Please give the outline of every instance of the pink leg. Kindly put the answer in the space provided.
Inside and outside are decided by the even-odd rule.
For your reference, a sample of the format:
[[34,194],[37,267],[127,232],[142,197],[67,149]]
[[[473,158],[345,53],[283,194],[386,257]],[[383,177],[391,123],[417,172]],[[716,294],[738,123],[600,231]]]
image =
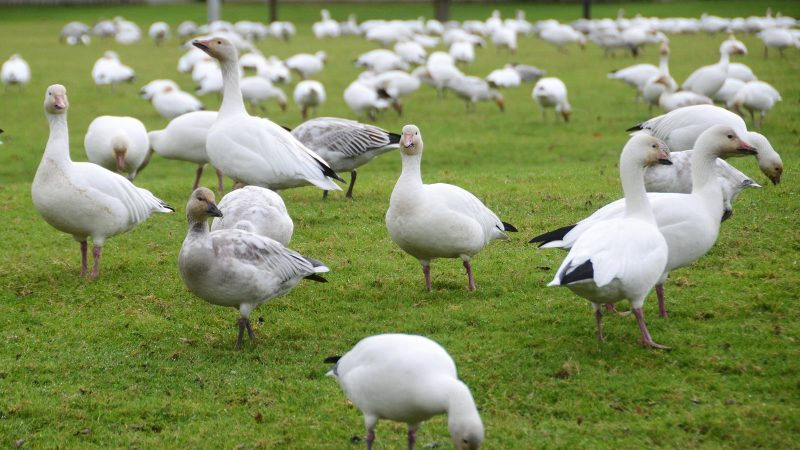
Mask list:
[[648,331],[644,321],[643,312],[641,308],[634,308],[633,311],[637,319],[642,336],[641,341],[643,345],[654,348],[658,349],[669,350],[670,348],[656,343],[653,341]]
[[203,165],[201,165],[197,168],[196,173],[196,177],[193,186],[192,190],[194,190],[198,188],[199,184],[203,171]]
[[416,434],[414,430],[409,430],[408,433],[408,450],[413,450],[415,445],[416,439]]
[[602,332],[602,309],[598,307],[595,311],[596,325],[596,329],[597,327],[596,333],[598,341],[603,341],[604,339]]
[[616,309],[614,304],[612,303],[608,303],[604,305],[606,310],[611,313],[618,313],[618,311]]
[[87,252],[88,248],[87,241],[80,241],[81,257],[81,271],[80,275],[85,276],[88,271],[88,263]]
[[224,178],[222,172],[218,169],[216,169],[216,173],[218,178],[218,188],[220,195],[224,193]]
[[99,267],[101,255],[101,251],[102,247],[95,245],[93,249],[94,264],[92,272],[90,276],[91,279],[96,279],[99,274]]
[[429,262],[425,261],[426,262],[421,262],[422,264],[422,269],[425,277],[425,281],[426,289],[429,293],[431,290],[431,286],[430,267]]
[[375,434],[374,430],[368,430],[368,433],[366,437],[367,449],[367,450],[371,450],[374,442],[375,440]]
[[471,291],[475,291],[476,288],[474,278],[469,260],[465,260],[464,259],[463,264],[466,270],[468,278],[468,290]]
[[655,288],[658,300],[659,309],[659,313],[660,317],[665,318],[668,316],[665,306],[664,289],[662,284],[655,284]]

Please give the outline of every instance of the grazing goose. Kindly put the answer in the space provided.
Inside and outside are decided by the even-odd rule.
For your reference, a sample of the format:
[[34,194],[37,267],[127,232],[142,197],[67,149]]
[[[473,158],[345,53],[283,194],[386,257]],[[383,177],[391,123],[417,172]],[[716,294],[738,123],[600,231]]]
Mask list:
[[363,413],[367,432],[366,449],[371,450],[375,440],[375,427],[380,419],[408,423],[408,449],[413,450],[416,440],[416,432],[423,421],[442,413],[448,413],[448,426],[455,448],[461,450],[477,450],[484,439],[484,428],[469,388],[458,379],[455,363],[445,349],[434,341],[422,336],[402,334],[382,334],[364,338],[343,356],[326,358],[325,362],[336,364],[326,375],[336,378],[347,398]]
[[249,116],[245,108],[240,88],[236,48],[226,38],[213,38],[208,40],[194,40],[194,45],[220,61],[224,83],[224,96],[217,119],[208,131],[206,148],[211,163],[226,175],[240,182],[275,189],[284,189],[312,184],[326,190],[341,190],[328,176],[343,181],[327,164],[323,159],[297,141],[288,131],[267,119]]
[[148,31],[148,35],[154,42],[158,46],[159,46],[170,37],[170,32],[169,25],[165,22],[160,21],[152,23]]
[[[656,285],[660,316],[665,317],[667,313],[664,305],[663,284],[670,271],[689,265],[707,253],[716,241],[723,215],[723,194],[715,172],[716,158],[744,154],[756,154],[756,149],[739,137],[734,129],[725,125],[716,125],[706,130],[697,140],[691,157],[692,175],[692,190],[691,194],[669,193],[647,193],[657,223],[669,247],[669,255],[665,271]],[[600,221],[622,217],[625,213],[625,200],[621,199],[607,205],[580,222],[533,238],[530,242],[540,242],[542,248],[571,248],[584,232]]]
[[546,71],[538,68],[534,66],[522,64],[511,64],[510,67],[514,69],[520,75],[521,81],[526,82],[531,82],[535,83],[546,74]]
[[311,80],[303,80],[296,85],[293,95],[295,103],[297,104],[301,111],[301,116],[304,120],[308,118],[308,111],[313,108],[315,110],[326,101],[326,94],[324,86],[319,81]]
[[662,87],[661,93],[657,102],[659,106],[664,113],[668,113],[677,109],[697,105],[709,105],[713,104],[712,99],[703,95],[690,91],[676,91],[676,85],[672,78],[663,75],[655,80],[654,84]]
[[475,285],[470,259],[494,239],[506,239],[505,231],[518,231],[511,225],[503,222],[474,195],[459,187],[445,183],[423,184],[421,174],[421,163],[423,143],[419,129],[414,125],[406,125],[402,131],[400,146],[402,161],[402,172],[392,192],[386,218],[387,229],[394,242],[403,250],[418,259],[423,269],[426,289],[431,291],[430,260],[437,258],[461,258],[468,277],[468,290],[475,291]]
[[505,49],[512,55],[516,53],[517,47],[517,35],[516,30],[510,27],[500,26],[491,33],[491,42],[496,47],[498,54],[501,49]]
[[116,52],[112,51],[106,51],[103,57],[99,58],[95,63],[92,70],[92,76],[96,85],[111,85],[113,89],[117,84],[124,82],[131,82],[135,80],[135,73],[133,69],[121,63],[120,59]]
[[546,27],[540,31],[539,36],[540,38],[553,45],[561,52],[565,52],[565,46],[576,42],[582,49],[585,49],[586,40],[583,34],[577,31],[568,25],[561,25],[557,25]]
[[181,279],[190,291],[207,302],[217,305],[237,308],[241,315],[238,320],[239,332],[235,348],[240,350],[245,329],[252,342],[255,338],[249,319],[250,312],[264,302],[289,292],[304,278],[326,282],[319,274],[330,270],[320,262],[303,256],[285,247],[275,240],[239,229],[225,229],[209,232],[207,217],[223,217],[214,201],[214,194],[202,186],[192,193],[187,205],[188,232],[181,248],[178,260]]
[[768,58],[768,48],[777,48],[782,59],[784,56],[783,52],[785,48],[794,46],[796,47],[800,46],[800,39],[790,29],[784,28],[770,28],[760,31],[757,35],[760,40],[761,39],[764,44],[764,58]]
[[143,123],[136,118],[124,116],[101,116],[94,119],[89,126],[84,141],[84,147],[89,161],[110,170],[120,173],[128,173],[128,179],[133,180],[145,162],[150,145],[147,132]]
[[465,102],[467,110],[474,109],[475,104],[479,101],[494,101],[498,106],[501,111],[504,111],[504,97],[500,92],[491,87],[492,83],[478,77],[470,76],[459,76],[450,80],[448,84],[448,88],[455,92],[458,97],[462,98]]
[[25,86],[30,80],[30,68],[27,62],[18,54],[13,54],[8,60],[4,62],[0,71],[0,77],[4,85],[4,91],[9,87],[7,86],[17,85],[21,87]]
[[669,88],[671,92],[678,91],[678,86],[674,79],[671,77],[668,64],[669,54],[669,48],[667,44],[662,43],[660,49],[661,54],[659,67],[660,74],[648,79],[642,89],[642,95],[644,99],[648,104],[648,112],[652,112],[652,105],[659,105],[661,95]]
[[653,341],[645,324],[642,308],[646,297],[663,273],[668,259],[668,249],[667,244],[656,223],[644,186],[643,178],[646,168],[655,164],[670,164],[668,147],[661,141],[649,135],[632,136],[623,149],[619,164],[620,176],[625,197],[623,201],[623,213],[620,217],[598,222],[585,230],[573,245],[548,286],[564,286],[593,303],[595,314],[598,340],[603,340],[601,304],[612,304],[623,299],[628,299],[639,324],[642,345],[662,349],[667,348]]
[[380,97],[379,93],[375,88],[372,80],[355,80],[347,87],[343,93],[343,99],[350,109],[355,113],[357,118],[359,118],[365,115],[371,120],[376,120],[377,116],[377,111],[386,109],[390,106],[390,102],[386,99]]
[[183,91],[176,87],[170,86],[165,86],[161,90],[154,93],[151,99],[151,103],[158,113],[167,120],[171,120],[183,114],[204,109],[203,105],[199,100],[189,93]]
[[636,89],[636,95],[635,99],[638,100],[642,94],[642,92],[648,80],[661,75],[661,70],[653,64],[637,64],[607,74],[607,78],[620,80],[624,82],[635,89]]
[[[356,168],[360,167],[379,155],[395,149],[399,147],[400,136],[375,126],[345,119],[329,117],[323,117],[308,120],[291,131],[292,135],[327,161],[334,171],[349,171],[351,175],[350,183],[345,198],[352,198],[353,189],[357,174]],[[326,190],[323,196],[327,196]]]
[[326,54],[322,51],[319,51],[314,54],[301,53],[293,56],[287,59],[285,64],[289,69],[294,70],[300,75],[302,79],[306,79],[311,76],[319,72],[323,69],[326,58]]
[[742,63],[731,62],[733,63],[729,63],[728,75],[728,79],[732,78],[740,80],[745,82],[758,80],[750,67]]
[[745,85],[745,81],[735,78],[728,77],[723,85],[712,98],[714,102],[723,104],[730,109],[732,106],[732,101],[739,89]]
[[727,40],[720,45],[720,60],[717,64],[701,67],[693,72],[682,85],[682,90],[688,90],[707,97],[712,97],[722,86],[728,76],[728,71],[731,54],[746,54],[746,49],[737,41]]
[[474,46],[472,42],[461,39],[452,43],[448,51],[448,52],[456,62],[464,63],[464,65],[468,65],[473,61],[475,56],[474,51]]
[[[741,114],[741,109],[744,108],[750,112],[751,120],[755,129],[759,129],[763,122],[766,112],[772,109],[777,102],[782,100],[781,96],[775,88],[766,82],[760,81],[749,81],[736,93],[731,101],[733,111]],[[758,112],[760,117],[757,121],[754,112]]]
[[252,232],[259,235],[268,237],[278,242],[284,246],[288,246],[292,236],[294,227],[293,222],[281,197],[273,191],[256,186],[246,186],[234,190],[224,196],[217,206],[224,216],[214,218],[211,227],[211,231],[234,228]]
[[510,65],[506,65],[503,69],[498,69],[494,70],[487,75],[486,80],[494,87],[511,88],[519,86],[521,84],[522,80],[521,76],[517,70]]
[[[170,121],[165,129],[152,131],[148,133],[151,150],[164,158],[191,162],[198,165],[192,190],[197,189],[205,166],[209,161],[206,149],[206,140],[208,131],[216,120],[218,113],[214,111],[197,111],[181,115]],[[222,172],[216,168],[218,180],[218,190],[221,194],[224,190]]]
[[171,88],[175,90],[181,90],[177,83],[172,80],[168,79],[157,79],[149,82],[142,87],[139,92],[141,98],[145,100],[150,100],[158,93],[164,91],[167,87]]
[[744,120],[738,115],[725,109],[710,105],[699,105],[685,107],[643,122],[627,130],[634,132],[652,135],[666,142],[672,151],[678,151],[692,149],[698,136],[713,125],[722,124],[730,126],[741,136],[757,148],[756,158],[762,172],[775,184],[779,184],[783,170],[783,165],[780,156],[765,137],[755,132],[748,132]]
[[394,52],[399,56],[407,63],[421,65],[425,64],[427,53],[423,46],[418,42],[411,40],[404,40],[406,41],[397,42],[394,47]]
[[240,80],[240,87],[244,100],[248,102],[252,108],[258,108],[265,113],[267,111],[262,102],[273,100],[277,102],[282,111],[286,111],[288,102],[285,93],[281,88],[274,86],[272,82],[268,79],[260,76],[253,76],[249,77],[245,77]]
[[567,89],[563,82],[557,78],[551,77],[546,77],[540,79],[535,85],[532,91],[532,97],[541,108],[543,120],[546,119],[545,110],[549,107],[554,107],[556,114],[556,121],[558,113],[562,116],[565,122],[568,122],[571,115],[571,107],[567,98]]
[[[371,79],[371,82],[377,90],[386,94],[394,109],[402,116],[403,108],[402,98],[417,91],[420,86],[420,79],[412,74],[397,70],[393,70],[374,75]],[[424,66],[420,66],[424,70]]]
[[68,107],[66,87],[56,84],[47,88],[44,105],[45,113],[50,125],[50,136],[42,159],[32,184],[32,198],[35,207],[44,220],[55,228],[71,235],[80,243],[82,260],[81,275],[87,275],[87,238],[92,237],[94,264],[90,277],[95,279],[98,275],[102,247],[106,239],[129,230],[145,220],[154,212],[171,212],[175,210],[146,190],[135,186],[129,180],[96,164],[83,162],[72,162],[69,155],[69,138],[66,115]]

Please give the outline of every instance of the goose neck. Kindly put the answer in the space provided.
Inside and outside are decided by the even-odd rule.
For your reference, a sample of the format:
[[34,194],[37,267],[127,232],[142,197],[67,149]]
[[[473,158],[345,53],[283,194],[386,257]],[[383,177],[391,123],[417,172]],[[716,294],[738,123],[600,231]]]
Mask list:
[[189,231],[189,236],[194,238],[203,237],[209,234],[209,228],[208,224],[207,219],[203,218],[205,219],[199,221],[191,217],[188,217]]
[[644,185],[644,175],[646,168],[639,163],[622,158],[620,162],[620,175],[625,201],[625,216],[631,218],[638,218],[655,224],[655,220]]
[[660,61],[659,68],[662,73],[666,75],[669,75],[669,69],[668,65],[669,55],[667,54],[662,54],[660,57]]
[[50,133],[45,152],[45,156],[53,160],[61,162],[67,162],[71,161],[69,151],[69,136],[66,112],[62,114],[47,114],[50,129]]
[[421,172],[421,154],[410,155],[402,154],[402,171],[398,183],[417,185],[422,185]]
[[720,60],[719,65],[726,69],[729,65],[730,59],[730,55],[728,52],[722,51],[720,56]]
[[700,191],[708,185],[715,183],[715,172],[716,156],[711,149],[706,146],[696,146],[691,155],[691,172],[693,192]]
[[223,79],[223,100],[219,112],[220,117],[238,114],[246,114],[246,110],[244,105],[243,98],[239,83],[239,76],[238,63],[235,58],[220,60],[220,66]]

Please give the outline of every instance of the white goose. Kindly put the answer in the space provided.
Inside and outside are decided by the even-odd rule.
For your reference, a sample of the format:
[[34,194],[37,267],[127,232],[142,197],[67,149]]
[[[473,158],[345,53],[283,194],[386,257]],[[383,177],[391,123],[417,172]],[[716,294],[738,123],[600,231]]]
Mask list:
[[712,98],[713,101],[728,106],[728,108],[732,108],[732,100],[740,88],[744,86],[745,82],[736,78],[728,77],[723,85]]
[[303,53],[292,56],[286,60],[285,64],[289,69],[294,70],[304,79],[305,79],[321,71],[324,67],[324,63],[326,59],[326,55],[324,51],[319,51],[314,54]]
[[491,33],[491,42],[496,48],[498,52],[502,49],[506,49],[510,54],[515,54],[517,49],[517,35],[516,30],[510,27],[500,26]]
[[[393,108],[402,116],[403,108],[402,98],[415,92],[420,88],[420,79],[414,75],[398,70],[384,72],[376,75],[370,80],[376,89],[387,94]],[[425,69],[423,65],[419,67]]]
[[498,106],[501,111],[504,111],[505,103],[503,95],[498,91],[491,87],[491,83],[478,77],[470,76],[459,76],[450,80],[448,86],[456,95],[464,100],[468,112],[472,107],[474,110],[475,104],[479,101],[494,101]]
[[224,38],[213,38],[205,41],[196,40],[192,43],[220,61],[224,83],[224,96],[217,119],[208,132],[206,148],[212,164],[234,180],[273,189],[284,189],[312,184],[326,190],[341,190],[328,176],[341,180],[320,157],[297,141],[288,131],[266,119],[250,116],[245,109],[240,88],[236,48]]
[[84,139],[84,147],[89,161],[110,170],[120,173],[128,173],[128,179],[133,180],[145,162],[150,145],[147,132],[143,123],[136,118],[124,116],[99,116],[90,123]]
[[636,89],[636,99],[638,100],[648,80],[652,79],[661,75],[661,70],[653,64],[636,64],[607,74],[607,78],[621,80],[635,89]]
[[4,89],[8,89],[8,86],[17,85],[21,87],[29,83],[31,75],[30,68],[27,62],[18,54],[13,54],[8,60],[4,62],[0,71],[0,77],[4,85]]
[[[197,189],[205,166],[209,161],[206,149],[206,140],[208,131],[216,120],[218,113],[214,111],[198,111],[182,115],[170,121],[165,129],[152,131],[148,133],[151,150],[164,158],[191,162],[198,165],[192,190]],[[221,194],[224,190],[222,172],[216,168],[218,180],[218,190]]]
[[[778,101],[782,100],[780,94],[774,87],[767,83],[762,81],[749,81],[736,93],[731,101],[733,111],[741,114],[741,109],[744,108],[750,112],[751,120],[755,129],[759,129],[763,122],[766,112],[772,109]],[[755,112],[758,112],[760,118],[756,121]]]
[[565,122],[568,122],[571,115],[571,107],[568,101],[566,87],[562,81],[554,77],[543,77],[535,85],[532,91],[532,97],[540,107],[542,111],[543,120],[546,118],[545,113],[547,107],[554,107],[556,114],[560,114],[563,118]]
[[643,179],[646,168],[655,164],[670,164],[668,147],[663,142],[651,136],[641,135],[631,137],[623,149],[619,164],[620,176],[625,197],[623,201],[623,214],[619,217],[598,222],[587,228],[574,243],[548,286],[564,286],[593,303],[595,314],[598,340],[603,340],[601,304],[612,304],[623,299],[628,299],[638,322],[644,345],[662,349],[667,348],[653,342],[645,324],[642,308],[646,297],[664,272],[668,257],[667,243],[659,230],[644,187]]
[[779,183],[784,168],[780,156],[765,137],[755,132],[748,132],[744,121],[740,116],[725,109],[710,105],[698,105],[685,107],[663,115],[645,121],[627,130],[652,135],[666,142],[672,151],[676,151],[692,149],[698,136],[713,125],[722,124],[732,127],[740,135],[757,148],[756,158],[762,172],[775,184]]
[[660,61],[659,68],[660,74],[648,79],[642,89],[642,95],[644,100],[648,102],[648,111],[651,111],[653,105],[659,105],[661,96],[668,87],[672,92],[677,91],[678,86],[674,79],[671,77],[668,64],[669,56],[669,46],[663,42],[660,47]]
[[484,428],[469,388],[458,379],[455,363],[445,349],[434,341],[422,336],[402,334],[382,334],[364,338],[341,357],[329,357],[324,362],[336,364],[327,374],[336,379],[347,397],[364,415],[365,426],[367,431],[366,444],[368,450],[372,449],[376,437],[375,430],[378,420],[383,419],[408,423],[408,449],[413,450],[416,440],[416,432],[422,422],[438,414],[447,413],[449,431],[456,450],[478,450],[484,438]]
[[161,21],[152,23],[148,31],[148,35],[154,42],[158,46],[160,45],[170,37],[170,29],[168,23]]
[[682,89],[691,91],[707,97],[712,97],[722,86],[728,76],[728,71],[731,54],[746,54],[746,50],[738,41],[732,40],[725,40],[720,47],[720,60],[717,64],[701,67],[693,72],[682,85]]
[[262,102],[273,100],[277,102],[282,111],[286,111],[288,102],[285,93],[281,88],[274,86],[272,82],[268,79],[260,76],[243,77],[240,81],[240,88],[242,92],[243,99],[249,103],[252,108],[258,108],[265,113],[267,111]]
[[697,105],[709,105],[713,104],[712,99],[703,95],[690,91],[676,91],[676,85],[671,77],[663,76],[663,75],[655,80],[654,84],[662,86],[662,91],[658,99],[658,105],[664,113],[668,113],[677,109]]
[[474,61],[475,56],[473,43],[467,40],[461,39],[451,43],[448,52],[456,62],[464,63],[466,66]]
[[56,84],[47,88],[44,107],[50,126],[50,136],[42,159],[32,184],[32,198],[35,207],[44,220],[55,228],[71,235],[81,244],[81,275],[87,275],[87,238],[92,237],[94,264],[90,277],[95,279],[98,275],[102,247],[106,239],[129,230],[145,220],[154,212],[170,212],[174,210],[147,190],[138,188],[125,178],[95,164],[83,162],[72,162],[69,155],[69,138],[66,113],[68,108],[68,102],[64,86]]
[[354,81],[347,87],[343,93],[343,98],[345,102],[356,115],[357,117],[361,117],[365,115],[371,120],[376,120],[377,111],[387,109],[390,105],[389,101],[380,97],[378,92],[370,80],[359,80]]
[[[665,271],[656,285],[660,316],[665,317],[667,313],[664,305],[663,284],[670,271],[689,265],[707,253],[716,242],[723,214],[723,194],[715,172],[716,158],[744,154],[755,154],[755,148],[743,141],[730,126],[717,125],[708,129],[698,138],[691,158],[692,172],[692,190],[691,194],[669,193],[647,193],[657,223],[669,247],[669,255]],[[601,221],[622,217],[625,213],[625,200],[621,199],[607,205],[580,222],[533,238],[530,242],[540,242],[542,248],[571,248],[585,231]]]
[[[357,168],[367,163],[377,156],[398,148],[400,136],[375,126],[345,119],[329,117],[319,117],[302,123],[291,132],[298,140],[326,160],[334,171],[348,171],[352,174],[346,197],[351,198],[357,174]],[[326,190],[323,196],[327,196]]]
[[518,71],[510,65],[507,65],[503,68],[494,70],[487,75],[486,80],[494,87],[511,88],[519,86],[522,82],[522,78]]
[[785,48],[796,46],[794,47],[800,46],[800,40],[790,29],[784,28],[768,28],[758,33],[757,35],[762,41],[764,45],[764,58],[768,58],[768,48],[777,48],[782,59],[784,55],[783,53]]
[[271,238],[284,246],[288,246],[292,236],[294,227],[293,222],[280,195],[268,189],[255,186],[246,186],[234,190],[224,196],[217,206],[224,216],[214,218],[211,227],[211,231],[226,229],[240,229]]
[[120,59],[116,52],[112,51],[106,51],[103,57],[99,58],[95,63],[92,70],[92,76],[96,85],[111,85],[113,87],[123,82],[131,82],[135,80],[135,73],[133,69],[121,63]]
[[214,195],[210,190],[201,187],[193,192],[187,204],[188,232],[181,248],[178,260],[181,279],[190,291],[207,302],[217,305],[237,308],[241,315],[238,321],[239,331],[235,349],[240,349],[245,329],[253,342],[255,338],[248,316],[254,308],[271,299],[288,293],[304,278],[322,282],[327,281],[317,274],[330,271],[320,262],[303,256],[285,247],[275,240],[239,229],[226,229],[209,232],[208,216],[223,217],[214,201]]
[[404,40],[406,41],[397,42],[394,47],[394,52],[404,60],[407,64],[416,64],[421,65],[425,63],[427,55],[427,53],[423,46],[417,42],[412,40]]
[[423,184],[421,174],[421,163],[423,143],[419,129],[413,125],[406,125],[402,131],[400,147],[402,158],[402,172],[392,192],[386,218],[387,229],[394,242],[402,249],[419,260],[424,273],[426,289],[431,291],[430,260],[437,258],[461,258],[467,273],[469,291],[476,290],[470,259],[494,239],[506,239],[505,231],[518,231],[513,226],[502,221],[473,194],[457,186],[442,183],[432,184]]
[[308,111],[311,109],[317,110],[326,100],[326,92],[324,86],[319,81],[311,80],[303,80],[296,85],[293,95],[295,103],[297,104],[301,111],[301,117],[305,120],[308,116]]

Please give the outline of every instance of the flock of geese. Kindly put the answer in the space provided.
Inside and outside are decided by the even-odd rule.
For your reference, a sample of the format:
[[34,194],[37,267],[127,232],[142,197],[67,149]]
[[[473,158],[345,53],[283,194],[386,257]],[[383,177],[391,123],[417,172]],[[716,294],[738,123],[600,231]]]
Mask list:
[[[72,162],[69,154],[67,89],[58,83],[47,88],[44,105],[51,133],[31,187],[34,206],[46,222],[80,242],[82,275],[98,278],[104,241],[134,228],[154,213],[171,213],[175,209],[132,182],[154,154],[197,164],[197,174],[185,209],[189,228],[179,254],[179,276],[191,292],[210,303],[239,309],[237,349],[241,348],[245,334],[255,339],[249,316],[256,307],[295,288],[304,279],[323,282],[329,269],[323,262],[288,249],[295,226],[277,190],[313,185],[325,191],[338,190],[339,171],[352,173],[347,195],[351,197],[358,168],[380,154],[399,149],[403,167],[392,193],[384,222],[393,241],[421,264],[426,290],[431,290],[430,261],[439,258],[461,258],[467,275],[467,290],[477,289],[470,259],[491,242],[516,231],[469,191],[448,183],[424,184],[421,175],[424,144],[420,127],[406,124],[399,134],[343,118],[318,117],[290,130],[248,112],[246,102],[254,104],[241,71],[251,65],[277,77],[260,77],[270,89],[290,72],[263,68],[277,63],[260,55],[249,42],[265,30],[251,23],[246,31],[238,24],[229,31],[180,25],[179,35],[210,34],[191,41],[193,48],[179,64],[204,73],[205,86],[223,93],[219,112],[201,110],[195,98],[169,79],[150,82],[140,92],[170,122],[165,129],[148,132],[139,120],[129,117],[100,116],[90,124],[83,143],[90,162]],[[603,340],[602,317],[618,300],[629,300],[645,346],[666,349],[648,333],[642,308],[646,297],[655,287],[661,317],[667,317],[663,284],[671,271],[691,264],[712,249],[723,221],[732,215],[732,204],[741,190],[760,186],[723,159],[752,154],[771,181],[779,184],[783,169],[782,161],[765,136],[747,129],[739,108],[765,112],[748,99],[765,97],[747,80],[731,99],[734,112],[709,104],[670,104],[663,96],[690,92],[712,98],[727,84],[734,66],[728,58],[744,49],[733,37],[721,43],[719,64],[698,69],[678,90],[667,69],[668,46],[661,37],[670,25],[717,27],[711,15],[698,20],[660,20],[661,27],[639,33],[661,43],[661,67],[632,67],[609,75],[635,86],[638,94],[670,111],[631,128],[632,135],[620,153],[619,170],[624,196],[579,222],[534,237],[532,243],[569,250],[549,286],[565,286],[594,305],[597,338]],[[551,107],[567,121],[571,112],[564,84],[532,66],[512,65],[496,71],[487,80],[465,76],[457,67],[487,35],[496,46],[515,51],[517,36],[532,33],[555,43],[599,41],[613,29],[631,39],[646,21],[633,19],[626,28],[609,19],[564,25],[545,20],[533,26],[522,17],[503,20],[496,14],[485,21],[467,21],[457,27],[432,21],[378,21],[337,23],[325,13],[312,29],[319,38],[353,33],[395,48],[362,55],[356,63],[368,68],[343,94],[350,107],[366,114],[392,106],[402,112],[401,98],[425,83],[455,92],[470,105],[485,99],[504,105],[496,87],[538,79],[531,95],[543,108]],[[373,445],[377,420],[387,419],[408,423],[408,445],[412,449],[419,424],[436,414],[448,412],[450,434],[457,449],[476,449],[483,441],[484,429],[469,388],[458,379],[454,361],[440,345],[422,336],[386,334],[365,338],[343,356],[325,360],[335,364],[328,374],[336,378],[347,396],[364,413],[368,450]],[[114,52],[106,52],[91,73],[98,84],[116,84],[133,76]],[[719,30],[757,31],[763,35],[795,25],[782,17],[725,21]],[[325,101],[325,89],[319,81],[299,82],[293,96],[305,117]],[[217,203],[213,191],[198,185],[205,164],[213,164],[223,193],[223,175],[234,179],[237,187]],[[284,65],[305,78],[324,69],[324,53],[308,54],[292,56]],[[120,19],[95,25],[95,33],[113,33],[120,42],[135,42],[138,29]],[[4,84],[20,84],[31,78],[28,66],[15,54],[2,68]],[[70,23],[61,36],[69,44],[89,43],[89,29]],[[450,52],[425,53],[422,42],[434,36],[450,43]],[[280,22],[263,28],[286,40],[294,34],[294,27]],[[149,33],[158,44],[169,36],[169,28],[155,23]],[[397,35],[419,27],[428,32],[399,39]],[[93,267],[88,264],[88,240],[93,244]],[[411,63],[418,66],[410,75],[404,71]],[[626,45],[636,55],[638,46]]]

